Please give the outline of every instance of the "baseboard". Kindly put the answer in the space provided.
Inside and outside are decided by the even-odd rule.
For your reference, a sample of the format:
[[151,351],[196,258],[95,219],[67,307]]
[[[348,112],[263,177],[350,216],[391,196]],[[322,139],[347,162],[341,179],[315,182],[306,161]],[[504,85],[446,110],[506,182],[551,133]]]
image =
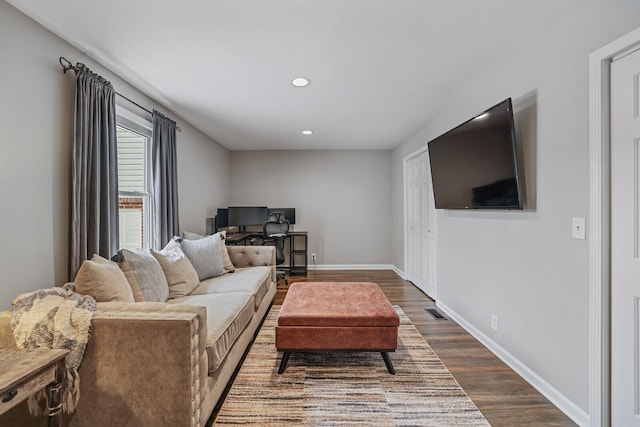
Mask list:
[[392,265],[392,268],[394,272],[400,276],[403,280],[407,280],[407,279],[403,271],[398,268],[394,265]]
[[456,322],[479,341],[518,374],[536,389],[557,407],[576,423],[581,426],[585,426],[590,425],[590,418],[588,413],[574,403],[550,384],[482,332],[469,323],[461,316],[441,301],[437,301],[436,304],[444,313]]
[[309,267],[310,270],[368,270],[393,270],[394,266],[390,264],[334,264],[332,265],[327,264],[323,265],[318,265],[314,268],[311,264]]

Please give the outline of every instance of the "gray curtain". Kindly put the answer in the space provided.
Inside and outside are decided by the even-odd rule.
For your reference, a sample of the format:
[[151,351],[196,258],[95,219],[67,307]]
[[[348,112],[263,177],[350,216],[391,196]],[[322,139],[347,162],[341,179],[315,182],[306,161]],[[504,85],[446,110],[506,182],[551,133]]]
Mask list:
[[155,221],[154,231],[151,244],[153,248],[161,248],[174,236],[179,234],[178,201],[177,168],[176,141],[176,123],[154,109],[152,116],[153,127],[152,156],[153,193],[153,217]]
[[116,94],[111,84],[101,77],[95,74],[82,64],[77,64],[75,71],[76,77],[75,126],[72,168],[72,189],[70,255],[69,279],[73,280],[82,262],[96,253],[108,259],[117,251],[119,238],[117,161],[115,99]]

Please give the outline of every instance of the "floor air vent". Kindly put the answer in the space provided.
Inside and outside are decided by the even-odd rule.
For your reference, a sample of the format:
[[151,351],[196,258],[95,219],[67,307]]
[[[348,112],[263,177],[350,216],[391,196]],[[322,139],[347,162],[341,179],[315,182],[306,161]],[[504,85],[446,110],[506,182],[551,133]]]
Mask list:
[[435,318],[435,319],[440,320],[447,320],[447,318],[436,309],[434,308],[429,308],[425,310]]

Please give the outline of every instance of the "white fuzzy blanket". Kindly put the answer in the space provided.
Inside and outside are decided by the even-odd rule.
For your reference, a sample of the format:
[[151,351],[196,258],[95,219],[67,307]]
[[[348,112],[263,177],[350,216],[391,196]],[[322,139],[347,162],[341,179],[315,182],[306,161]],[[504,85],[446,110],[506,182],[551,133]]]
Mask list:
[[[13,302],[12,318],[10,324],[13,331],[17,347],[27,349],[43,348],[50,349],[65,349],[70,350],[65,359],[65,365],[67,372],[65,385],[62,400],[64,412],[70,413],[75,410],[79,397],[79,385],[78,368],[81,362],[89,338],[91,323],[96,307],[96,301],[92,297],[76,293],[73,283],[69,283],[61,287],[56,287],[19,295]],[[46,406],[39,405],[42,397],[47,398],[47,394],[43,392],[33,395],[29,400],[29,409],[32,414],[44,414]]]

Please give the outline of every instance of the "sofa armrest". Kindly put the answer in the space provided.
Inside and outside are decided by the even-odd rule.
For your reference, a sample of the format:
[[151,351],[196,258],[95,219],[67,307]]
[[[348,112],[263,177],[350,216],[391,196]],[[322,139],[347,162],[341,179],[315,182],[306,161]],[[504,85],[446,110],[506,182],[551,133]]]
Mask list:
[[113,417],[109,422],[113,425],[156,425],[197,426],[200,422],[200,410],[202,386],[206,384],[207,367],[206,338],[207,313],[205,307],[159,303],[100,303],[92,324],[92,333],[80,371],[82,404],[78,409],[75,425],[100,425],[101,415],[109,407],[108,413],[115,417],[121,417],[121,423]]
[[[201,386],[206,384],[207,369],[206,342],[206,311],[205,307],[160,303],[100,303],[92,321],[91,334],[79,371],[80,381],[80,398],[77,409],[69,418],[69,426],[101,426],[112,425],[145,426],[153,425],[196,426],[200,424]],[[0,316],[0,326],[4,326],[3,312]]]
[[229,255],[232,262],[236,268],[250,267],[255,266],[275,266],[276,262],[275,253],[275,246],[227,246]]

